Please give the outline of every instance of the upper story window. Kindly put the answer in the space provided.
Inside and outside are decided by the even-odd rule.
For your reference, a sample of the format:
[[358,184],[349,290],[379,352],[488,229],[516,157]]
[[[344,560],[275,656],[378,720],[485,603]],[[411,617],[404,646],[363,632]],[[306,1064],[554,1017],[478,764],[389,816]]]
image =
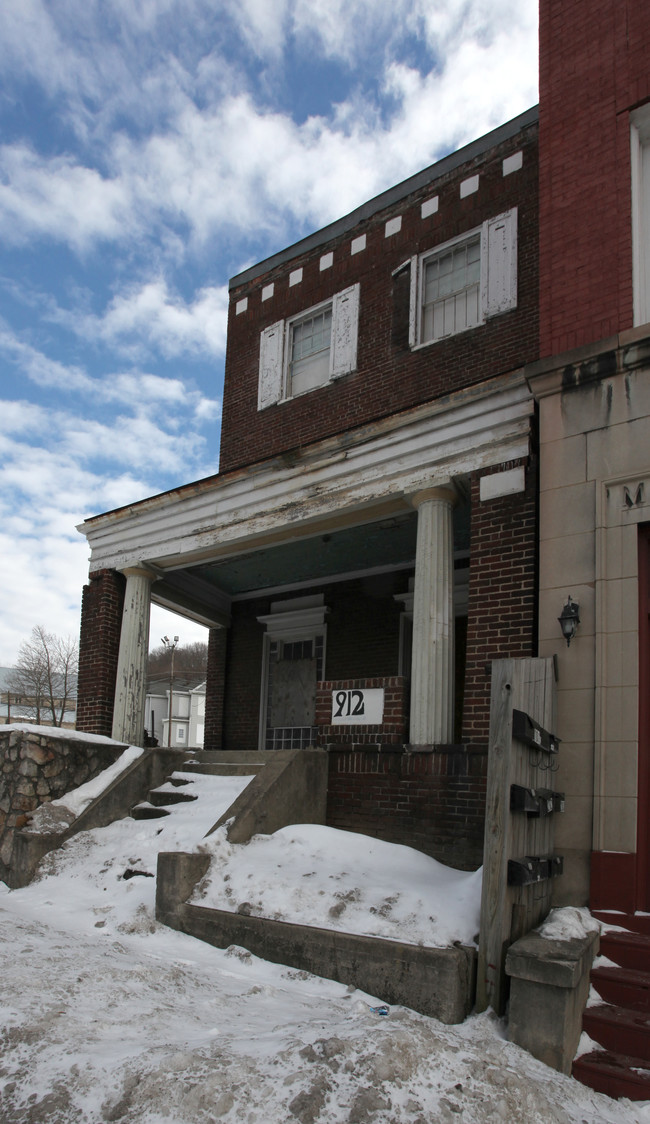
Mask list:
[[258,411],[279,402],[291,399],[322,386],[356,369],[359,307],[359,284],[334,295],[331,300],[306,310],[298,316],[271,325],[262,331],[260,341],[260,359],[258,393]]
[[634,315],[634,325],[640,325],[650,322],[650,105],[645,105],[631,114],[632,230]]
[[332,305],[330,303],[318,311],[289,323],[290,340],[287,379],[287,396],[292,397],[322,385],[329,380],[330,368],[332,315]]
[[517,209],[515,208],[467,233],[413,259],[411,267],[411,296],[410,347],[422,346],[478,326],[491,317],[515,307],[517,303]]

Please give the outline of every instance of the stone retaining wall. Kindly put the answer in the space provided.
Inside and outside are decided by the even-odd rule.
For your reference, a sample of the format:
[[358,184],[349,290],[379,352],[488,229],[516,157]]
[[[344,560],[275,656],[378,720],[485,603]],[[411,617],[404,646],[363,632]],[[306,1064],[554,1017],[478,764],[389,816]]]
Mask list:
[[10,869],[13,846],[14,832],[24,826],[28,813],[33,811],[40,805],[58,798],[94,777],[113,763],[126,747],[111,741],[88,740],[47,732],[41,726],[32,730],[8,726],[0,729],[0,878],[6,880]]

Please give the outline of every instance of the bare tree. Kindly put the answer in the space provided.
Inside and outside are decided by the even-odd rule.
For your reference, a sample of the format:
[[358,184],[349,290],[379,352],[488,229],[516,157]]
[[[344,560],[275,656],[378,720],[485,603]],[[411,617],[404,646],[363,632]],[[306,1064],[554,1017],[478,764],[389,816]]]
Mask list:
[[77,643],[70,637],[60,637],[48,632],[43,626],[39,625],[32,629],[30,640],[23,642],[20,648],[16,667],[9,679],[10,690],[20,696],[23,713],[28,708],[39,724],[43,712],[48,713],[54,726],[61,726],[67,708],[74,693],[77,678],[78,662]]
[[[205,676],[207,669],[207,662],[208,644],[196,641],[186,645],[179,645],[175,652],[175,670],[177,674]],[[164,645],[160,645],[149,651],[148,664],[148,672],[149,678],[166,675],[169,671],[170,657],[168,648]]]

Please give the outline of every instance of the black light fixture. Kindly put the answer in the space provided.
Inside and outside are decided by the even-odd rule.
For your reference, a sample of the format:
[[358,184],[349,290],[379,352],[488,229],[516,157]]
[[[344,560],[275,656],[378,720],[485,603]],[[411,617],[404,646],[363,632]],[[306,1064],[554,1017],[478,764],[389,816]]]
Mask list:
[[576,633],[578,625],[580,624],[579,607],[578,603],[572,600],[570,594],[566,603],[563,607],[562,612],[558,620],[560,624],[563,636],[569,646]]

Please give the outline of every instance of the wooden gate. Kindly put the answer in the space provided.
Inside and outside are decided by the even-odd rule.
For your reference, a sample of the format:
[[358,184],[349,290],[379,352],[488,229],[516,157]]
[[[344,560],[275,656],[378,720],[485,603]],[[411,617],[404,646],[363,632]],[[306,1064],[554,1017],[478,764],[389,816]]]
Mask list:
[[492,665],[491,704],[484,854],[477,988],[477,1010],[483,1010],[490,1005],[502,1015],[508,994],[504,960],[509,945],[542,921],[550,908],[553,878],[562,872],[562,857],[553,854],[553,827],[555,814],[564,808],[564,796],[553,789],[559,743],[554,734],[556,726],[556,679],[553,659],[496,660]]

